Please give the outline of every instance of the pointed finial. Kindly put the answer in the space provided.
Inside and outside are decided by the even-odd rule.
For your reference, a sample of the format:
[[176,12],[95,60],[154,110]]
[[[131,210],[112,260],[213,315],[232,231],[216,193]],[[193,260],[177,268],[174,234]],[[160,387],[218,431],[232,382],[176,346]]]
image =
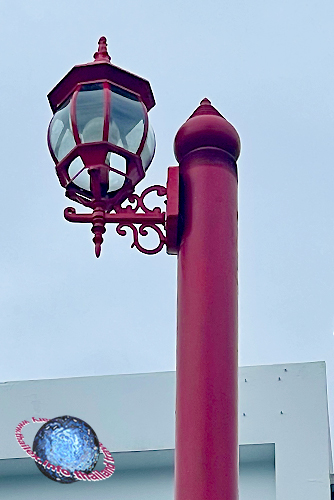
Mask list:
[[111,62],[111,58],[108,53],[107,46],[107,41],[106,37],[101,37],[98,42],[98,51],[94,54],[94,58],[95,62],[105,62],[109,63]]
[[221,114],[217,109],[213,107],[209,99],[205,98],[201,100],[200,104],[188,119],[181,127],[177,133],[174,143],[174,151],[177,160],[181,163],[188,154],[196,150],[208,148],[213,148],[226,152],[236,162],[240,152],[240,140],[238,134],[234,128]]
[[200,101],[200,105],[199,106],[190,117],[191,118],[195,116],[212,115],[216,115],[222,117],[223,117],[218,111],[217,109],[212,106],[211,101],[207,98],[205,98]]

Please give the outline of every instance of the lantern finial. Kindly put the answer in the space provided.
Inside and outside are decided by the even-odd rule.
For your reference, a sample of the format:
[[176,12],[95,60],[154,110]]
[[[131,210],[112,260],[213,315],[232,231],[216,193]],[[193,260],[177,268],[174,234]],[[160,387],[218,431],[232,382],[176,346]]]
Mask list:
[[99,41],[98,42],[98,50],[94,55],[95,62],[105,62],[109,63],[111,62],[111,58],[108,53],[107,46],[107,41],[106,37],[100,37]]

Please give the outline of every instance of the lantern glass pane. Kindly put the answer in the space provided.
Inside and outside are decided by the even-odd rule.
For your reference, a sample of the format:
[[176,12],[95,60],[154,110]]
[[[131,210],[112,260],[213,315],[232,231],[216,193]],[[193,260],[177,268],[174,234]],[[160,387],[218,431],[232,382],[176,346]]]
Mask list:
[[136,98],[136,97],[120,89],[113,88],[111,95],[109,134],[109,142],[124,149],[133,153],[136,153],[140,145],[144,131],[144,124],[145,114],[143,106]]
[[155,152],[155,148],[156,144],[154,131],[153,130],[151,126],[150,127],[149,125],[147,138],[142,152],[141,154],[141,158],[144,170],[147,170],[153,158]]
[[73,183],[79,187],[88,191],[90,191],[90,176],[87,169],[82,161],[81,157],[76,157],[71,163],[69,167],[68,172],[70,178]]
[[70,120],[70,99],[63,104],[63,105],[55,114],[51,122],[50,127],[49,135],[50,143],[52,150],[56,157],[58,161],[62,160],[75,146],[75,143],[72,131]]
[[[121,172],[126,173],[126,159],[121,156],[114,153],[108,152],[106,159],[106,164],[111,167],[116,169]],[[116,191],[121,188],[124,184],[125,180],[125,176],[123,176],[113,171],[109,171],[109,185],[108,192]]]
[[76,104],[76,115],[78,132],[81,142],[85,143],[102,141],[104,120],[103,97],[103,83],[95,83],[93,84],[86,84],[82,86],[78,94]]

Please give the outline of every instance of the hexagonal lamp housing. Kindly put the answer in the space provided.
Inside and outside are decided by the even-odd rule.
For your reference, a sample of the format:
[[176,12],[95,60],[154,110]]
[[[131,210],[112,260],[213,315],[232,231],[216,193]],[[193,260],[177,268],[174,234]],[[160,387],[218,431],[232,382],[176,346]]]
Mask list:
[[98,206],[108,212],[121,203],[133,192],[137,183],[144,178],[146,171],[152,160],[155,149],[155,137],[148,120],[148,112],[155,104],[154,98],[149,82],[116,66],[112,65],[106,47],[106,40],[103,36],[99,41],[99,50],[94,56],[95,62],[75,66],[55,87],[47,96],[54,115],[48,128],[48,144],[51,155],[56,165],[56,170],[60,183],[66,190],[66,197],[93,209]]

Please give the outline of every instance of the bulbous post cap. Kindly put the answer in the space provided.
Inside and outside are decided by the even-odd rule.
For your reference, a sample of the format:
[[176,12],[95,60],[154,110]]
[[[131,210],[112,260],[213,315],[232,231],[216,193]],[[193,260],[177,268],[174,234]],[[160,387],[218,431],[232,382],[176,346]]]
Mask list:
[[190,152],[199,148],[212,147],[220,149],[226,152],[236,161],[240,153],[240,139],[238,134],[234,127],[212,106],[209,100],[206,98],[201,101],[200,105],[181,127],[176,135],[174,143],[174,150],[176,158],[179,163]]

